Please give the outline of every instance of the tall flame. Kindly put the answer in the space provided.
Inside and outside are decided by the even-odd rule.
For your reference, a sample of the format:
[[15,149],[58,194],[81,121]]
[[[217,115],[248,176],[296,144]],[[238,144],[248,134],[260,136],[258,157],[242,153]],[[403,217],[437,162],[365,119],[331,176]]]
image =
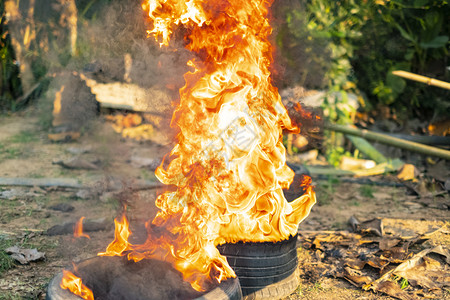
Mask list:
[[116,238],[101,255],[126,255],[136,261],[146,258],[158,258],[171,262],[174,266],[194,288],[201,291],[207,289],[209,284],[236,275],[215,246],[226,242],[247,241],[261,242],[282,240],[296,234],[299,224],[309,213],[315,201],[315,195],[309,180],[303,181],[305,194],[290,203],[285,200],[282,190],[289,188],[295,173],[286,166],[286,155],[282,140],[282,130],[299,131],[298,127],[292,123],[270,78],[271,48],[268,38],[272,31],[267,18],[271,1],[249,0],[217,0],[213,1],[195,0],[148,0],[143,5],[153,23],[153,29],[148,32],[163,46],[168,46],[171,35],[178,26],[183,25],[188,31],[186,48],[197,54],[197,58],[190,60],[188,64],[193,70],[185,75],[186,84],[180,91],[180,100],[171,124],[179,129],[178,142],[167,159],[156,171],[157,178],[165,184],[177,187],[158,196],[156,204],[160,210],[153,221],[147,223],[148,239],[143,245],[134,245],[128,242],[129,231],[126,218],[116,222]]

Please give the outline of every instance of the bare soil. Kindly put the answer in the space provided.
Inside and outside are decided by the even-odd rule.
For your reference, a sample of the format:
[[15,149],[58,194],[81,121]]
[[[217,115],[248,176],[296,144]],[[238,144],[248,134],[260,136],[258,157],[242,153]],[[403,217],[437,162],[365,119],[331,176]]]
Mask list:
[[[45,289],[50,279],[63,268],[75,262],[91,257],[104,250],[113,239],[113,220],[118,214],[124,201],[128,203],[128,214],[131,224],[131,230],[139,231],[139,224],[154,217],[156,210],[154,204],[157,190],[147,190],[136,192],[111,193],[99,188],[99,193],[82,199],[76,196],[78,190],[57,188],[11,187],[0,187],[0,192],[14,189],[18,196],[0,200],[0,279],[0,299],[45,299]],[[160,158],[170,150],[170,145],[162,145],[155,142],[139,142],[121,138],[102,117],[95,121],[78,141],[70,143],[53,143],[48,140],[47,133],[40,129],[39,119],[33,111],[0,117],[0,177],[63,178],[75,178],[82,182],[92,182],[99,179],[106,182],[112,178],[128,183],[138,179],[157,180],[150,169],[137,167],[131,163],[133,157]],[[408,195],[406,187],[372,186],[337,181],[315,180],[319,200],[312,210],[310,215],[300,226],[300,232],[336,231],[347,230],[349,217],[354,216],[361,220],[382,218],[386,233],[397,233],[403,236],[414,236],[442,229],[427,240],[421,247],[441,245],[448,249],[450,244],[448,216],[449,195],[445,193],[426,199]],[[299,242],[300,287],[286,299],[394,299],[386,295],[363,290],[352,285],[347,280],[321,275],[315,267],[318,261],[316,251]],[[74,238],[71,234],[51,236],[44,234],[50,227],[76,221],[80,218],[110,222],[105,231],[89,232],[90,238]],[[27,248],[36,248],[45,254],[45,260],[24,265],[17,263],[8,266],[3,249],[15,245]],[[52,162],[56,159],[63,160],[75,156],[67,151],[72,148],[83,149],[88,147],[92,150],[79,156],[84,159],[99,162],[99,170],[86,170],[66,169]],[[71,212],[53,211],[50,206],[65,202],[75,207]],[[450,299],[450,294],[448,289],[441,294],[443,299]]]

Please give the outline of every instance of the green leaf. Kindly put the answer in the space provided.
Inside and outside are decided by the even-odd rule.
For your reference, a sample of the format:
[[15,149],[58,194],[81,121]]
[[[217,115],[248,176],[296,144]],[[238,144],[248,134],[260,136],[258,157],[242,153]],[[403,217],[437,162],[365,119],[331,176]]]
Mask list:
[[445,46],[449,39],[449,37],[447,36],[437,36],[432,40],[428,42],[421,42],[419,46],[425,49],[432,48],[440,48]]
[[407,50],[404,57],[405,59],[405,60],[409,61],[413,59],[415,52],[415,50],[411,48]]
[[393,93],[397,95],[401,93],[402,93],[406,86],[406,81],[403,79],[392,74],[392,70],[390,70],[387,75],[386,78],[386,86],[390,87]]
[[413,4],[413,7],[418,8],[425,6],[427,3],[428,5],[429,0],[415,0]]
[[395,24],[395,25],[400,32],[400,33],[402,36],[404,38],[414,43],[416,43],[416,39],[403,29],[399,24]]

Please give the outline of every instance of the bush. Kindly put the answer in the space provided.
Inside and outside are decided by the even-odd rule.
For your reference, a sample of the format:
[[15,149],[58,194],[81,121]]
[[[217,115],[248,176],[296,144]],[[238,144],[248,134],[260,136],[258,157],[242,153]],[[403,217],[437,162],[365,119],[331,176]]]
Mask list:
[[[285,22],[277,29],[277,42],[281,52],[287,59],[286,68],[306,75],[308,70],[297,71],[301,68],[322,69],[326,85],[332,91],[351,91],[365,95],[366,108],[370,109],[385,104],[405,117],[418,116],[426,120],[440,112],[447,116],[449,112],[449,91],[402,79],[391,75],[392,70],[404,70],[443,80],[449,80],[448,63],[448,54],[450,23],[445,21],[450,13],[450,6],[446,0],[379,0],[375,1],[355,0],[299,0],[286,2],[283,7],[277,9],[277,18],[284,18]],[[296,82],[310,88],[308,80],[299,80],[300,75]],[[302,53],[302,63],[298,61],[298,53]],[[315,62],[313,66],[304,62]],[[322,51],[313,50],[323,47]]]
[[15,63],[15,59],[11,42],[7,28],[7,21],[5,17],[4,3],[3,0],[0,4],[0,80],[0,113],[10,109],[14,110],[15,106],[15,101],[14,99],[21,95],[21,83],[19,77],[19,68]]

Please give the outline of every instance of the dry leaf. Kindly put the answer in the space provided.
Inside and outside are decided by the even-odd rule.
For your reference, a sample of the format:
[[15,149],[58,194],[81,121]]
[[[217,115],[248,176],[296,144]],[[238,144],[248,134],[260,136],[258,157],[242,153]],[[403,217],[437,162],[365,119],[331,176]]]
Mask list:
[[401,169],[397,175],[397,177],[398,179],[406,181],[415,179],[420,173],[414,165],[410,164],[405,164]]
[[45,253],[41,252],[38,252],[36,248],[32,249],[25,249],[17,246],[13,246],[6,249],[5,250],[6,253],[11,255],[10,256],[17,261],[22,264],[27,264],[30,262],[41,260],[45,259]]
[[391,249],[391,248],[396,246],[402,240],[398,239],[391,239],[385,238],[387,239],[383,239],[379,242],[379,246],[380,250],[387,250]]
[[377,292],[382,292],[393,297],[404,300],[415,300],[419,298],[414,295],[411,295],[407,292],[401,289],[399,285],[395,282],[389,281],[384,281],[371,285],[371,289]]

